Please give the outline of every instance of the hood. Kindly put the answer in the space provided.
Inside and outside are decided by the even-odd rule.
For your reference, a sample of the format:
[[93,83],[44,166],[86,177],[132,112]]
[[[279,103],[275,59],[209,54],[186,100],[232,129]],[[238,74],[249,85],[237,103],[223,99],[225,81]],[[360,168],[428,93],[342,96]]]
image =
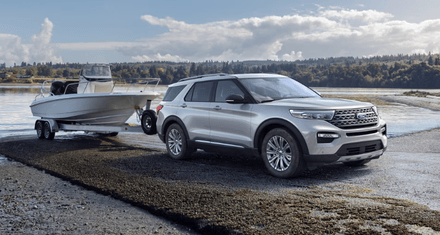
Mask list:
[[262,103],[262,105],[266,105],[283,106],[293,109],[302,110],[323,110],[342,109],[346,109],[364,107],[370,107],[375,105],[366,102],[362,102],[351,100],[341,99],[327,98],[323,98],[315,97],[313,98],[292,98],[288,99],[276,100],[275,101]]

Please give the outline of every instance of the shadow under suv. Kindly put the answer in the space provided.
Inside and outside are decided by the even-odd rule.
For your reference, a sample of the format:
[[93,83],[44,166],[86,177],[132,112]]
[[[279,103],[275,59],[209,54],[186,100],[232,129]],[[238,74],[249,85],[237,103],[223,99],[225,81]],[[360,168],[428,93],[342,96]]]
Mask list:
[[313,168],[320,165],[339,161],[351,166],[362,165],[381,156],[387,147],[386,124],[380,117],[376,107],[369,103],[347,100],[322,98],[318,93],[288,77],[274,74],[212,74],[183,79],[169,86],[163,100],[157,108],[157,119],[156,126],[159,137],[166,145],[168,153],[173,159],[184,159],[200,148],[206,151],[244,150],[262,158],[268,170],[272,175],[285,178],[298,176],[306,167]]

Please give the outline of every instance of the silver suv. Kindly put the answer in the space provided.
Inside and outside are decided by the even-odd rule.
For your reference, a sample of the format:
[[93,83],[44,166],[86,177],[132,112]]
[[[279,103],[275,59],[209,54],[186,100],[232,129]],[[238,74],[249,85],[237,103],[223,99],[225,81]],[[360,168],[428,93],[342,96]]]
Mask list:
[[369,103],[347,100],[322,98],[318,93],[288,77],[274,74],[212,74],[182,79],[169,86],[163,100],[157,108],[157,119],[156,126],[159,137],[166,145],[169,156],[175,159],[184,159],[200,148],[207,152],[228,150],[237,153],[241,151],[262,157],[267,169],[272,175],[285,178],[299,176],[306,167],[313,168],[320,165],[339,161],[350,166],[358,166],[380,157],[387,147],[386,124],[380,117],[376,107]]

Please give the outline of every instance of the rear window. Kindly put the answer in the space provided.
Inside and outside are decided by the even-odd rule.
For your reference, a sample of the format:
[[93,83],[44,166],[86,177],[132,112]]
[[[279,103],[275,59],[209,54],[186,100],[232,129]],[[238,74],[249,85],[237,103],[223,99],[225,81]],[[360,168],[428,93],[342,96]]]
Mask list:
[[168,88],[164,96],[163,101],[170,101],[174,100],[177,96],[183,89],[186,86],[184,85],[180,86],[177,86]]

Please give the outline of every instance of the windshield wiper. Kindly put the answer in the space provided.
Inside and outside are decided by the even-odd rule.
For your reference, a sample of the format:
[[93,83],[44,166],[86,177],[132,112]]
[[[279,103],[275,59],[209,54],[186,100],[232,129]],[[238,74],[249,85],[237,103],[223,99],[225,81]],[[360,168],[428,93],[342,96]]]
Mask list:
[[262,103],[271,102],[276,100],[274,99],[268,99],[260,101]]

